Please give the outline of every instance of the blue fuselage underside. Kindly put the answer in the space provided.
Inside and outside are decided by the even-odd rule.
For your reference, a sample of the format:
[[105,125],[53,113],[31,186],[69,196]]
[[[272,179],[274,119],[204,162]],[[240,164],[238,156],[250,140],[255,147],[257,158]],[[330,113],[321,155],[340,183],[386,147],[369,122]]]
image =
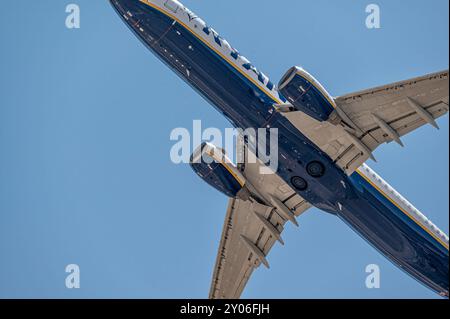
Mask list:
[[[308,190],[297,193],[315,206],[325,211],[336,214],[374,247],[398,266],[412,276],[438,293],[448,292],[449,281],[448,274],[448,250],[440,243],[390,201],[359,174],[355,173],[349,177],[324,153],[310,141],[280,113],[270,111],[274,100],[264,92],[184,27],[165,14],[138,1],[124,0],[112,0],[115,9],[134,32],[152,52],[206,99],[236,127],[244,129],[249,128],[274,127],[279,129],[279,152],[285,156],[279,156],[278,175],[290,186],[292,177],[300,176],[308,180]],[[325,164],[327,174],[320,179],[309,177],[304,166],[311,161],[319,161]],[[133,13],[131,17],[124,19],[127,12]],[[142,30],[138,30],[135,26],[138,22]]]

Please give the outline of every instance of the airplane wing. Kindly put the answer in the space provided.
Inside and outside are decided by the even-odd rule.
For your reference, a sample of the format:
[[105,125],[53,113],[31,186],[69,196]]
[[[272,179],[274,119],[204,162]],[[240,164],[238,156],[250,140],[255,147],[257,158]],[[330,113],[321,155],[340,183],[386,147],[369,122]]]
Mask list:
[[338,123],[320,122],[314,120],[301,112],[292,112],[285,115],[295,125],[332,158],[349,175],[370,158],[374,159],[372,153],[381,144],[395,141],[403,146],[401,137],[427,123],[437,127],[435,120],[448,112],[449,108],[449,88],[448,71],[443,71],[416,78],[354,93],[335,98],[336,110],[339,119]]
[[[351,174],[373,156],[372,152],[381,144],[396,141],[401,144],[401,137],[427,123],[437,126],[435,119],[447,113],[449,92],[448,71],[444,71],[335,98],[338,121],[320,122],[300,111],[288,112],[283,114],[311,140],[331,157],[347,174]],[[295,218],[312,206],[300,197],[276,175],[262,175],[257,171],[259,164],[246,164],[243,172],[245,176],[264,198],[265,204],[260,204],[240,199],[230,199],[222,234],[210,292],[210,298],[239,298],[254,269],[263,264],[268,267],[267,255],[277,241],[282,242],[281,235],[286,221],[296,222]],[[289,216],[289,212],[295,216]]]
[[360,139],[373,150],[378,146],[386,142],[396,141],[401,144],[400,137],[428,123],[438,128],[435,120],[447,113],[449,108],[448,103],[449,89],[448,70],[412,79],[343,96],[336,99],[336,103],[351,120],[356,129],[361,134]]
[[210,290],[209,299],[234,299],[239,298],[253,271],[262,264],[269,268],[267,256],[276,242],[284,244],[281,234],[287,222],[290,221],[297,224],[296,218],[312,206],[299,196],[275,174],[261,175],[258,170],[261,164],[247,164],[243,173],[246,178],[258,192],[264,202],[263,204],[240,199],[230,199],[225,219]]

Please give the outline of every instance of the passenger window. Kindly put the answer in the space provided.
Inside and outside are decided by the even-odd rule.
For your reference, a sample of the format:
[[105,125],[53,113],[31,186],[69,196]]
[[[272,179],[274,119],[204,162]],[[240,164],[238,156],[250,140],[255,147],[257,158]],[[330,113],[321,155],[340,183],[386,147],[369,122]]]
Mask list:
[[175,1],[171,0],[167,0],[164,5],[165,5],[165,7],[172,11],[174,13],[176,13],[178,9],[178,5]]

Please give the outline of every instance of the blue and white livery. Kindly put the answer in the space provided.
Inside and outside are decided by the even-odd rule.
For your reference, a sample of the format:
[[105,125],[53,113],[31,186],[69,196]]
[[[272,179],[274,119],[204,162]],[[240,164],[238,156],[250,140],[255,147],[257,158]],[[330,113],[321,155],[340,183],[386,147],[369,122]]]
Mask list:
[[[230,198],[212,281],[210,298],[239,298],[254,269],[261,264],[269,267],[267,256],[275,242],[284,243],[281,234],[287,222],[297,225],[297,217],[313,206],[339,217],[383,255],[414,278],[441,295],[448,296],[449,286],[449,239],[444,233],[365,164],[368,159],[374,159],[373,151],[382,144],[394,141],[402,145],[401,137],[425,124],[437,126],[435,119],[448,113],[448,70],[340,97],[332,97],[314,77],[300,67],[292,67],[277,85],[195,14],[176,0],[109,0],[116,11],[140,40],[160,59],[209,102],[236,127],[244,129],[277,128],[279,132],[279,163],[277,172],[261,176],[259,168],[264,166],[263,161],[247,162],[236,166],[229,161],[214,157],[214,145],[204,144],[192,155],[192,168],[205,181]],[[215,160],[213,164],[200,160],[202,154]],[[249,144],[245,151],[253,153]]]

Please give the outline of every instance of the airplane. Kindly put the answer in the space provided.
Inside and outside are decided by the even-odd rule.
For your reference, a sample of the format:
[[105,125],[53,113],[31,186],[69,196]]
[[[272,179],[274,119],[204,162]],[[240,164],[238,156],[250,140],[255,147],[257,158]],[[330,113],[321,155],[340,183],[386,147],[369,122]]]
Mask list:
[[[204,181],[228,197],[229,201],[215,265],[209,296],[213,299],[234,299],[240,297],[253,271],[262,264],[269,268],[268,253],[277,242],[285,244],[281,235],[288,222],[298,226],[297,218],[312,207],[337,216],[390,261],[418,281],[441,296],[449,298],[449,237],[370,168],[366,163],[370,159],[375,160],[373,153],[381,144],[395,142],[403,146],[401,137],[427,124],[437,127],[436,119],[448,113],[449,88],[448,70],[337,97],[332,97],[315,78],[301,67],[291,67],[276,85],[199,17],[177,0],[110,0],[112,6],[125,23],[146,47],[230,121],[234,127],[243,129],[277,128],[279,137],[278,148],[279,161],[277,169],[270,174],[262,174],[260,170],[268,164],[259,157],[254,161],[248,161],[249,156],[244,156],[244,163],[234,164],[223,151],[211,144],[203,143],[191,156],[191,167]],[[257,151],[252,142],[244,139],[244,148],[249,154]]]

